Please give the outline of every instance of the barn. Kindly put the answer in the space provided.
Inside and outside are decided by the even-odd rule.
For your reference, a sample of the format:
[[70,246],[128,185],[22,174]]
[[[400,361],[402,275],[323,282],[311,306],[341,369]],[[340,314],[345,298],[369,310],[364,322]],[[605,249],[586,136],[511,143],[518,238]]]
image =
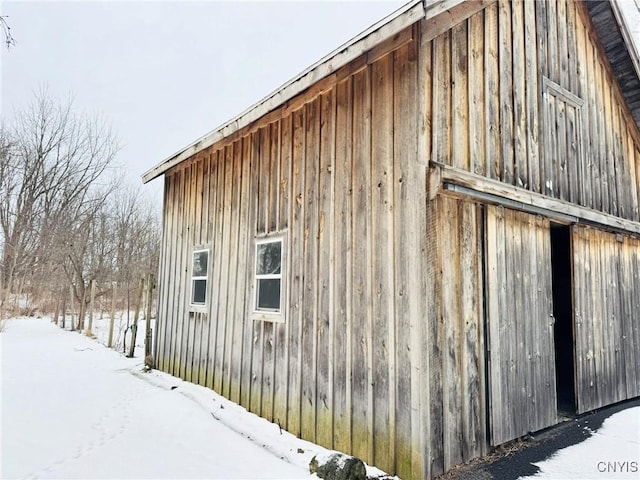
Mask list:
[[154,354],[157,368],[208,387],[303,438],[355,455],[405,479],[431,478],[504,443],[581,413],[640,396],[640,62],[615,1],[414,0],[338,49],[241,114],[165,160],[144,175],[144,183],[164,175],[164,220]]

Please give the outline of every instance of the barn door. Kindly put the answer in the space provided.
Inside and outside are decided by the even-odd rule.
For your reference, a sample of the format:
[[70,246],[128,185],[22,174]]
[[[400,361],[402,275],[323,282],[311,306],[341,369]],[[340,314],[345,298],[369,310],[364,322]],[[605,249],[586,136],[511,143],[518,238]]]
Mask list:
[[540,430],[556,422],[556,392],[552,305],[552,277],[549,221],[540,217],[499,207],[487,206],[486,249],[487,302],[490,426],[491,444],[498,445],[532,431]]

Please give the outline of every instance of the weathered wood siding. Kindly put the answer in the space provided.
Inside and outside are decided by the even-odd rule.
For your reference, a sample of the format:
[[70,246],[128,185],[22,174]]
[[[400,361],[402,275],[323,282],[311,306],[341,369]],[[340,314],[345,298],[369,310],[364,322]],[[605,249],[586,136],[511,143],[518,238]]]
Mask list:
[[640,137],[591,24],[591,20],[582,2],[567,0],[528,1],[518,0],[500,0],[433,40],[432,109],[432,160],[583,206],[631,220],[639,220],[638,201],[640,194]]
[[[418,29],[408,29],[269,116],[166,173],[165,233],[162,254],[157,357],[160,369],[213,389],[295,434],[328,447],[346,451],[404,478],[424,478],[426,470],[424,424],[438,423],[436,445],[451,451],[448,466],[476,455],[482,447],[482,425],[478,302],[463,317],[473,321],[461,335],[454,330],[455,320],[445,330],[456,358],[445,359],[446,375],[466,374],[456,391],[446,392],[447,421],[456,426],[456,439],[440,417],[424,423],[429,414],[426,344],[421,344],[429,302],[426,284],[426,170],[424,132],[426,120],[418,102],[426,102],[418,82],[424,82],[426,70],[417,68],[425,54],[418,49]],[[284,234],[286,303],[283,322],[252,321],[254,239],[268,233]],[[194,248],[211,249],[207,309],[189,308],[191,253]],[[471,247],[476,240],[474,230],[460,247],[468,253],[459,269],[471,267],[478,273]],[[470,278],[463,293],[467,298],[478,284]],[[469,370],[456,364],[464,358],[474,362]],[[465,224],[474,229],[474,210]],[[464,419],[457,415],[459,408],[466,412]]]
[[572,235],[574,290],[574,305],[577,408],[580,413],[640,395],[640,239],[613,234],[591,228],[574,226]]
[[486,244],[487,306],[491,444],[497,445],[530,432],[539,430],[557,422],[551,259],[549,221],[541,217],[490,205],[487,209]]
[[454,466],[486,453],[486,411],[485,374],[482,252],[483,248],[483,211],[480,205],[440,195],[431,207],[437,211],[435,229],[429,231],[429,235],[437,245],[437,269],[435,274],[436,316],[426,320],[434,323],[435,336],[430,338],[436,354],[430,358],[429,371],[432,409],[437,409],[437,414],[432,415],[432,423],[442,418],[439,435],[432,437],[429,452],[435,461],[433,471],[446,470]]

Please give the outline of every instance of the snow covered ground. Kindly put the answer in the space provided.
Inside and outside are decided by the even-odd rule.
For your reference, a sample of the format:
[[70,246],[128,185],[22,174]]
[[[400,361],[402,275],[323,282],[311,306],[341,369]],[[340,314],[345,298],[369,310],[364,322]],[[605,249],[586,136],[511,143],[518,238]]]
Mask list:
[[[280,478],[313,478],[308,472],[308,461],[320,448],[279,430],[276,426],[249,413],[207,389],[184,382],[159,372],[143,373],[141,355],[131,360],[78,333],[63,331],[45,319],[22,318],[8,320],[0,337],[1,379],[1,397],[0,478],[228,478],[257,479]],[[244,437],[238,431],[251,432],[252,441]]]
[[617,413],[605,420],[602,426],[583,442],[558,451],[551,458],[535,464],[540,468],[540,472],[533,476],[522,478],[533,479],[596,479],[600,480],[609,479],[640,479],[640,407],[634,407]]

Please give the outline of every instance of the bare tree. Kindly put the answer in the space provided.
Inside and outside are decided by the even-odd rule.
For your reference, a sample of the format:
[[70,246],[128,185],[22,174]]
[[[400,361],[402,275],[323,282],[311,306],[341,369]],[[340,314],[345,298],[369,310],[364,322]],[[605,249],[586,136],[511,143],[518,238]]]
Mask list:
[[115,137],[99,118],[79,116],[74,112],[70,101],[59,102],[45,93],[36,96],[32,104],[18,115],[10,126],[0,124],[0,309],[5,307],[12,294],[35,308],[46,309],[47,300],[71,289],[74,305],[78,305],[79,329],[83,328],[84,313],[89,302],[89,289],[92,281],[104,286],[96,292],[96,298],[109,293],[113,281],[128,288],[118,289],[125,297],[138,280],[157,270],[160,235],[159,211],[151,202],[143,198],[138,188],[127,184],[112,168],[117,149]]
[[57,250],[62,228],[74,225],[105,198],[97,193],[97,182],[113,162],[117,149],[115,137],[100,119],[80,116],[74,113],[71,101],[61,103],[41,91],[27,109],[19,113],[11,131],[2,135],[3,150],[0,159],[3,176],[0,186],[0,228],[3,242],[1,265],[2,302],[6,302],[7,294],[14,291],[21,292],[33,272],[42,269],[42,260]]

